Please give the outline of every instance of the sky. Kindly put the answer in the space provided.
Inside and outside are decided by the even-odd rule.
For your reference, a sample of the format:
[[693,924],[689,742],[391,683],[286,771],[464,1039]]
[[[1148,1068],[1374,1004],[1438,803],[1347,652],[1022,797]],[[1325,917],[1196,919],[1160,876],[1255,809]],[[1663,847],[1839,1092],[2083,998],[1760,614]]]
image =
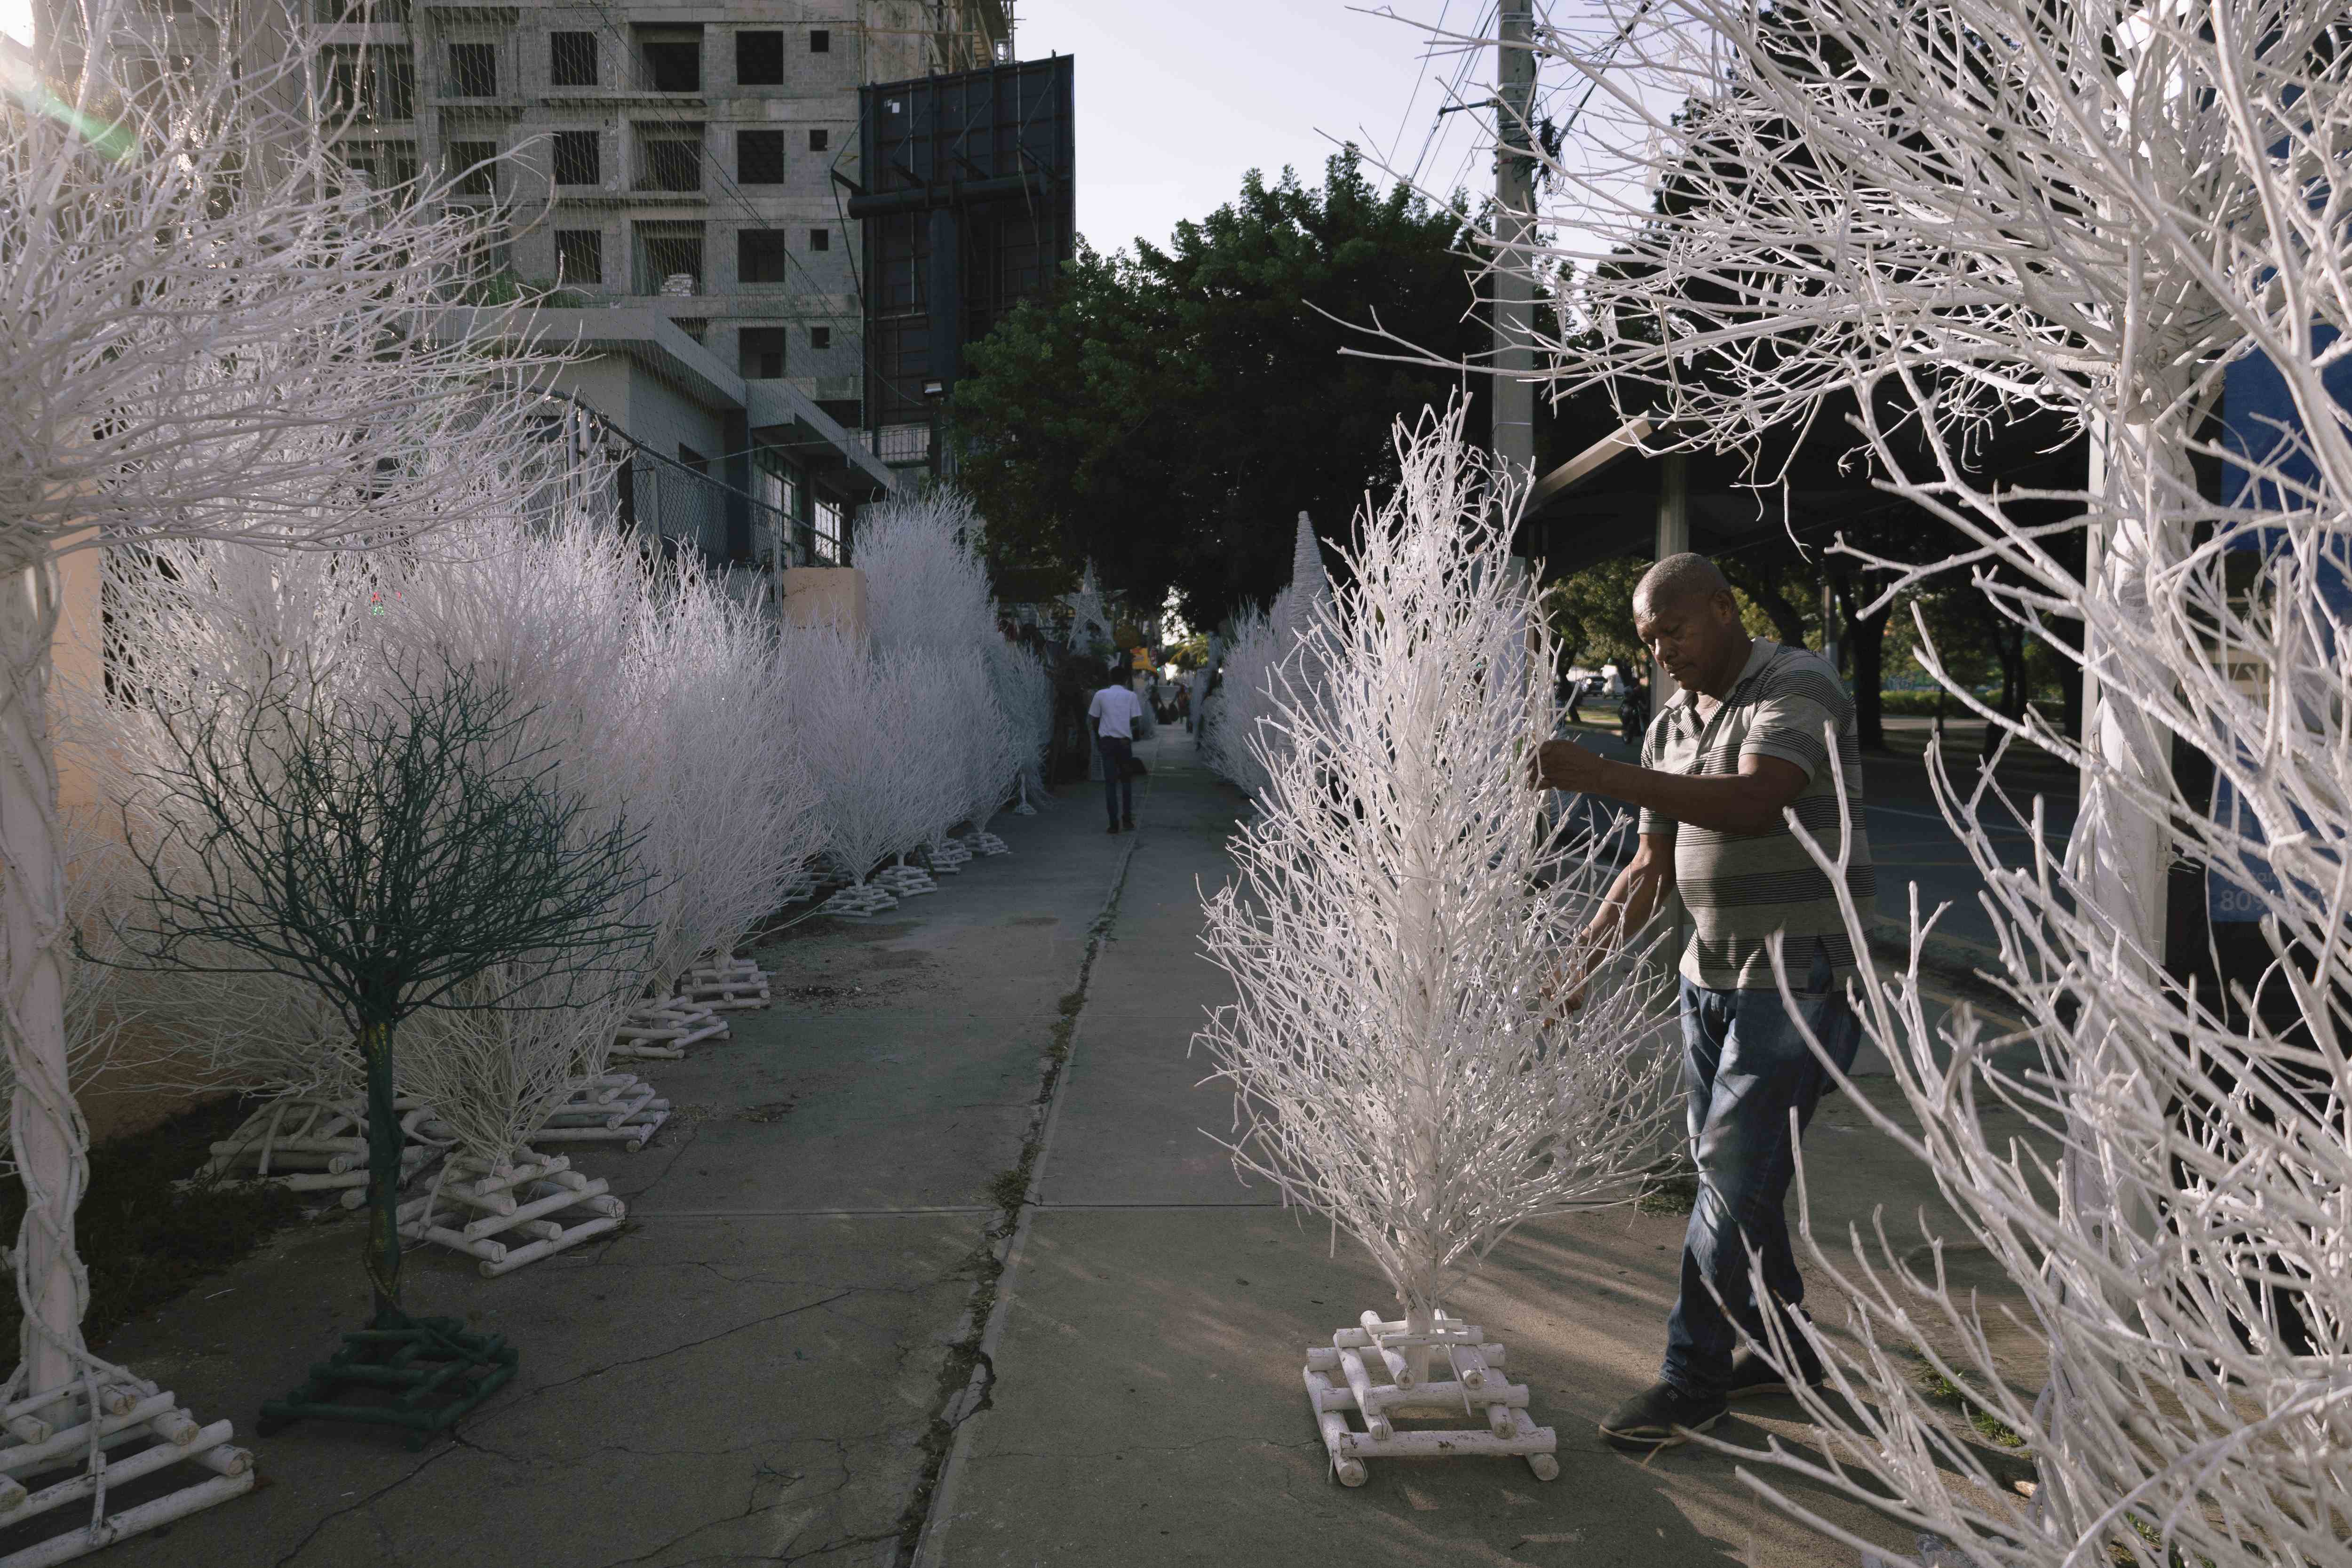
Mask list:
[[1492,34],[1494,0],[1387,0],[1385,6],[1324,0],[1018,0],[1017,48],[1022,58],[1075,55],[1078,228],[1099,251],[1130,247],[1138,235],[1163,242],[1180,219],[1202,217],[1234,196],[1251,167],[1273,178],[1287,164],[1311,183],[1343,141],[1357,141],[1370,155],[1444,193],[1465,184],[1482,193],[1493,180],[1477,113],[1435,114],[1444,103],[1482,100],[1492,91],[1495,50],[1435,52],[1423,24],[1441,24],[1455,33]]

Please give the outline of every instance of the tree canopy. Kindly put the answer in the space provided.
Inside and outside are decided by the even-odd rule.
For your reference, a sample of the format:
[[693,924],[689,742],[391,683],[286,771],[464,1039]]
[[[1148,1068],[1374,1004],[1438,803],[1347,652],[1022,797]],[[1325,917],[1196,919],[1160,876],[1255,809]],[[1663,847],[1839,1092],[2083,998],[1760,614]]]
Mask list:
[[[1023,305],[971,350],[952,408],[961,480],[990,518],[992,544],[1013,566],[1093,560],[1106,587],[1149,604],[1175,589],[1187,621],[1213,626],[1241,604],[1269,599],[1287,579],[1297,513],[1307,510],[1325,540],[1342,539],[1367,490],[1394,482],[1393,419],[1454,396],[1465,378],[1435,367],[1341,355],[1342,347],[1375,348],[1375,326],[1433,355],[1470,362],[1488,352],[1488,330],[1471,285],[1466,208],[1436,208],[1407,190],[1376,188],[1352,146],[1328,159],[1320,186],[1307,186],[1288,169],[1272,184],[1253,170],[1237,198],[1202,220],[1180,223],[1168,244],[1104,256],[1082,246],[1049,303]],[[1473,433],[1486,425],[1484,391],[1474,386]]]

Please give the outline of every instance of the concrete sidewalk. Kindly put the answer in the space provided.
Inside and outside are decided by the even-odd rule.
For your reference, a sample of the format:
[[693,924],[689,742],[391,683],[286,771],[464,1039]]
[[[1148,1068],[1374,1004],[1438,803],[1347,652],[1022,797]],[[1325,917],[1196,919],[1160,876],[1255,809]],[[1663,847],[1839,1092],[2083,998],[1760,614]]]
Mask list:
[[[1237,795],[1194,763],[1181,731],[1146,749],[1154,772],[1137,809],[1141,829],[1087,993],[983,1347],[993,1373],[987,1405],[961,1426],[917,1559],[926,1568],[1045,1564],[1564,1563],[1808,1565],[1853,1557],[1758,1500],[1723,1457],[1685,1447],[1643,1461],[1603,1447],[1593,1422],[1654,1376],[1677,1274],[1683,1215],[1630,1210],[1528,1226],[1503,1245],[1460,1308],[1509,1346],[1511,1376],[1531,1385],[1536,1421],[1559,1430],[1561,1478],[1546,1485],[1517,1460],[1374,1461],[1367,1486],[1345,1490],[1332,1479],[1299,1377],[1305,1350],[1391,1298],[1357,1247],[1238,1181],[1210,1133],[1231,1127],[1230,1097],[1198,1085],[1207,1065],[1187,1050],[1202,1010],[1223,994],[1223,978],[1198,954],[1199,888],[1222,882]],[[1946,1236],[1956,1229],[1928,1175],[1842,1099],[1831,1100],[1807,1141],[1817,1229],[1834,1236],[1883,1203],[1899,1247],[1916,1243],[1915,1210]],[[1718,1434],[1744,1446],[1810,1447],[1792,1400],[1744,1403]],[[1777,1472],[1775,1485],[1864,1538],[1904,1549],[1903,1532],[1822,1489]],[[2019,1345],[2017,1377],[2032,1385],[2031,1346]],[[1834,1320],[1833,1293],[1815,1285],[1815,1305]]]
[[1013,855],[982,859],[868,925],[814,920],[757,952],[774,976],[775,1006],[735,1016],[733,1038],[637,1068],[679,1108],[648,1149],[572,1145],[576,1165],[609,1179],[631,1206],[622,1232],[493,1280],[446,1249],[411,1250],[405,1304],[503,1333],[522,1351],[520,1375],[456,1432],[410,1454],[396,1435],[313,1422],[255,1439],[258,1405],[289,1390],[365,1315],[359,1226],[348,1216],[284,1233],[260,1253],[100,1349],[178,1393],[201,1419],[233,1418],[264,1479],[253,1494],[111,1550],[121,1568],[327,1568],[513,1561],[543,1568],[793,1562],[887,1568],[904,1560],[947,1434],[939,1417],[963,1364],[1006,1215],[1000,1193],[1035,1133],[1055,1033],[1131,838],[1104,837],[1096,796],[1075,790],[1042,816],[997,820]]

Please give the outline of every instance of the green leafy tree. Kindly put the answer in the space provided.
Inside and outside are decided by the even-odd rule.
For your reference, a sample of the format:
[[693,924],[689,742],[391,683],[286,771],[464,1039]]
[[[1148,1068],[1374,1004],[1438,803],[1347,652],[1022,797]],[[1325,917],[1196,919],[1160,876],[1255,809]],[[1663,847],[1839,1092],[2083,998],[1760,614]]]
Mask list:
[[1562,667],[1614,664],[1630,672],[1646,668],[1646,656],[1633,624],[1632,604],[1634,588],[1651,563],[1647,558],[1621,557],[1598,563],[1559,580],[1546,591],[1542,602],[1547,620],[1557,640]]
[[[1108,589],[1155,605],[1173,587],[1190,625],[1217,625],[1237,605],[1267,600],[1287,579],[1297,513],[1307,510],[1326,540],[1342,539],[1367,490],[1395,482],[1394,421],[1455,395],[1463,377],[1436,366],[1342,354],[1343,348],[1376,350],[1375,327],[1450,360],[1485,355],[1488,332],[1471,280],[1465,208],[1436,208],[1406,190],[1376,188],[1352,146],[1328,159],[1320,186],[1304,185],[1291,170],[1272,184],[1253,171],[1237,198],[1201,221],[1180,223],[1169,243],[1107,256],[1082,247],[1050,304],[1024,304],[972,349],[952,407],[960,479],[991,519],[992,545],[1014,566],[1092,560]],[[1484,424],[1483,389],[1474,386],[1473,430]]]

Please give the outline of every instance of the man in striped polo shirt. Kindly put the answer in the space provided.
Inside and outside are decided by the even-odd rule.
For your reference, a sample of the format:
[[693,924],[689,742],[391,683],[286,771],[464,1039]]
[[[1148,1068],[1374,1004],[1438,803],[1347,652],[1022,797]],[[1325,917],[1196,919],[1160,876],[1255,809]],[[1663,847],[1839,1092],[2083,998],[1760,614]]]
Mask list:
[[[1760,1254],[1762,1280],[1784,1322],[1791,1323],[1802,1295],[1783,1206],[1794,1168],[1790,1111],[1802,1130],[1829,1080],[1799,1026],[1799,1016],[1843,1072],[1852,1066],[1860,1031],[1843,992],[1855,958],[1834,885],[1790,829],[1790,817],[1833,856],[1842,836],[1837,772],[1842,771],[1853,831],[1846,889],[1864,920],[1874,910],[1875,879],[1862,818],[1863,784],[1853,705],[1832,663],[1817,653],[1748,637],[1727,581],[1708,560],[1685,552],[1659,562],[1637,585],[1633,606],[1638,634],[1684,689],[1651,721],[1638,766],[1609,762],[1569,741],[1542,744],[1536,771],[1541,786],[1608,795],[1639,807],[1639,847],[1583,937],[1565,1000],[1574,1006],[1593,967],[1678,889],[1695,928],[1678,963],[1690,1150],[1700,1177],[1660,1380],[1602,1420],[1602,1436],[1622,1448],[1656,1449],[1713,1426],[1732,1397],[1788,1390],[1784,1374],[1748,1347],[1769,1343],[1751,1280],[1748,1248]],[[1818,1382],[1821,1370],[1792,1325],[1798,1375]],[[1782,999],[1769,954],[1780,944],[1796,1013]]]

